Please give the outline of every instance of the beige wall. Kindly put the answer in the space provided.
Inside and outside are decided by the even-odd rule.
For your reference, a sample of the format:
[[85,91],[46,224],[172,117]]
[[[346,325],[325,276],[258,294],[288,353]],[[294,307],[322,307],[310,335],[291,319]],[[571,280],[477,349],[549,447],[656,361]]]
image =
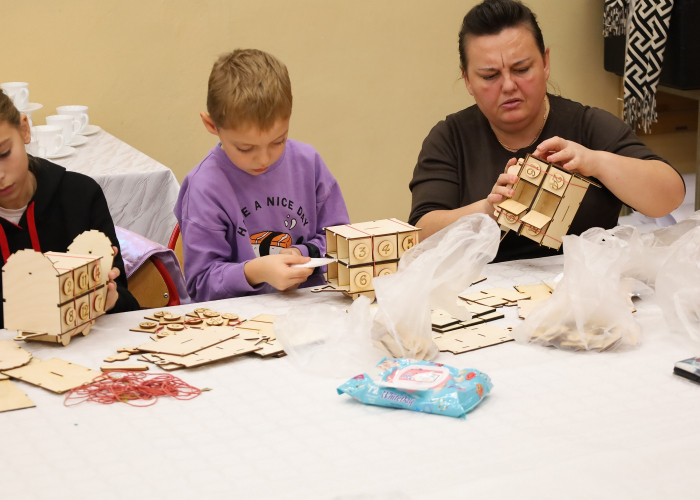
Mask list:
[[[212,63],[220,53],[239,47],[255,47],[271,52],[288,64],[295,100],[290,137],[314,145],[340,183],[353,221],[390,217],[407,218],[410,207],[409,181],[421,143],[432,126],[446,115],[474,103],[458,79],[457,33],[463,16],[476,0],[266,0],[124,0],[120,1],[80,0],[45,2],[0,0],[3,21],[0,39],[3,49],[0,81],[30,81],[30,100],[45,105],[33,118],[38,125],[61,104],[89,104],[91,121],[171,168],[180,181],[216,142],[203,128],[197,113],[205,107],[206,82]],[[547,45],[551,46],[552,78],[563,95],[616,113],[619,78],[602,70],[602,2],[587,0],[529,0],[529,4],[538,15]]]

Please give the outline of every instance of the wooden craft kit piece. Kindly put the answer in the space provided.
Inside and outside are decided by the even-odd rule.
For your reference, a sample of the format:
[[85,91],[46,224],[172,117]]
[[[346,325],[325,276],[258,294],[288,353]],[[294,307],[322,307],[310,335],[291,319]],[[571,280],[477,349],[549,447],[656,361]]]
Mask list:
[[522,293],[529,295],[531,300],[536,301],[547,300],[551,295],[554,290],[545,284],[543,282],[542,284],[526,285],[518,285],[514,286],[515,289]]
[[159,326],[158,322],[152,321],[141,322],[137,327],[129,329],[134,332],[152,333],[155,333]]
[[508,169],[508,173],[517,175],[519,179],[515,184],[507,186],[514,190],[514,195],[495,206],[495,214],[502,230],[507,231],[512,230],[542,245],[558,250],[562,243],[562,237],[567,234],[576,213],[590,185],[602,188],[599,184],[590,179],[575,173],[569,173],[560,167],[528,154],[524,159],[519,159],[517,163]]
[[211,327],[205,330],[199,331],[186,330],[156,341],[147,343],[139,346],[139,350],[143,351],[177,355],[182,356],[193,353],[210,346],[231,338],[238,336],[238,332],[234,329],[223,327]]
[[473,301],[476,303],[485,306],[489,307],[498,308],[508,304],[507,300],[497,297],[487,297]]
[[97,231],[88,231],[76,237],[66,253],[52,252],[41,253],[30,250],[21,250],[10,256],[3,268],[4,325],[6,329],[19,331],[16,340],[31,340],[53,342],[68,345],[72,337],[79,334],[87,335],[96,318],[105,313],[107,272],[111,269],[113,257],[111,243],[107,237]]
[[102,372],[115,371],[121,370],[128,371],[148,371],[149,367],[147,365],[139,364],[122,364],[120,365],[104,365],[100,368]]
[[319,287],[311,291],[337,291],[355,299],[361,295],[369,296],[374,301],[373,278],[396,273],[399,260],[405,252],[418,243],[418,233],[420,229],[395,219],[385,219],[376,221],[336,226],[326,228],[326,257],[334,259],[327,267],[327,275],[328,287]]
[[[220,313],[204,308],[199,308],[183,316],[185,323],[165,323],[161,321],[168,313],[164,311],[158,311],[150,316],[151,321],[147,328],[135,329],[131,330],[152,333],[150,342],[134,348],[123,348],[118,351],[127,354],[139,354],[138,360],[153,363],[165,370],[187,368],[253,352],[260,357],[279,357],[285,355],[283,348],[276,338],[273,325],[276,316],[267,314],[258,315],[250,320],[242,321],[239,315],[232,313]],[[112,355],[104,361],[117,357]],[[115,365],[115,369],[120,369],[120,365]]]
[[0,340],[0,371],[7,370],[23,366],[29,363],[32,358],[32,354],[24,349],[14,341],[10,340]]
[[252,343],[239,338],[233,338],[188,355],[181,356],[159,353],[153,355],[160,360],[155,363],[162,367],[169,366],[169,369],[175,369],[170,365],[177,365],[178,368],[189,368],[194,367],[260,350],[262,348]]
[[431,322],[433,326],[439,328],[444,328],[458,323],[461,321],[458,319],[453,317],[444,311],[440,310],[433,310],[431,313]]
[[548,299],[554,290],[542,282],[541,284],[527,285],[517,285],[513,287],[520,292],[530,296],[530,298],[526,300],[518,300],[518,314],[521,319],[526,319],[536,306],[538,302]]
[[510,335],[510,331],[483,324],[462,329],[447,333],[434,335],[434,340],[441,351],[455,354],[459,354],[515,340]]
[[118,348],[117,351],[119,353],[126,353],[135,354],[140,352],[140,350],[136,347],[125,347],[123,348]]
[[530,297],[528,294],[519,292],[519,291],[513,289],[499,288],[501,287],[485,290],[481,293],[483,293],[506,300],[510,302],[515,302],[519,300],[529,299]]
[[244,339],[252,343],[260,348],[254,352],[261,357],[266,357],[281,356],[285,355],[284,351],[281,345],[277,340],[273,329],[274,316],[265,314],[257,316],[235,328],[236,331],[240,332]]
[[35,404],[28,398],[26,394],[22,391],[10,381],[0,379],[0,413],[7,411],[29,408],[35,407]]
[[443,311],[437,311],[442,313],[436,317],[440,320],[437,324],[433,322],[432,329],[434,332],[441,333],[451,332],[457,330],[463,329],[485,323],[491,321],[504,318],[503,314],[498,312],[492,308],[488,308],[488,313],[483,313],[479,316],[475,316],[471,319],[466,321],[461,321],[451,316]]
[[465,305],[468,311],[472,313],[473,317],[478,317],[487,314],[495,312],[495,308],[476,303],[472,302],[467,302]]
[[130,356],[130,352],[121,352],[116,355],[113,355],[108,357],[104,359],[105,362],[112,363],[116,361],[124,361],[128,360]]
[[100,373],[81,366],[70,363],[57,358],[53,358],[49,360],[33,362],[25,366],[11,370],[4,371],[6,375],[60,394],[79,386],[92,382]]

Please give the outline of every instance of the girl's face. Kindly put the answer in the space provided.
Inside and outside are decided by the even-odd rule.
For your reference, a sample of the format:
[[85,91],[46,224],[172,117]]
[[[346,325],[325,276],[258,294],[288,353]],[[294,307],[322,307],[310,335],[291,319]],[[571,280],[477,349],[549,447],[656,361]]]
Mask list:
[[477,104],[492,125],[505,132],[516,133],[522,130],[535,120],[541,120],[547,80],[549,76],[549,48],[543,57],[538,48],[533,34],[524,25],[505,29],[496,35],[477,36],[469,38],[466,43],[467,70],[464,76],[467,89],[474,97]]
[[26,116],[22,115],[19,129],[15,127],[6,121],[0,122],[0,206],[9,209],[18,209],[27,205],[34,193],[34,178],[28,168],[28,157],[25,147],[31,140],[30,128]]

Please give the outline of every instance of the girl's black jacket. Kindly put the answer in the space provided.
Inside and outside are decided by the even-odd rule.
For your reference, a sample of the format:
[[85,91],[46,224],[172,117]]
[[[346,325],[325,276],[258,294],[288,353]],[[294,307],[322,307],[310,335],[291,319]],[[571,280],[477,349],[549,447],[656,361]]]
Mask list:
[[[85,175],[69,171],[44,159],[36,158],[33,162],[32,169],[37,181],[37,189],[18,225],[0,217],[0,221],[10,254],[22,249],[32,249],[31,229],[32,217],[27,214],[33,210],[33,220],[38,238],[38,244],[42,252],[52,251],[65,252],[76,236],[85,231],[93,229],[101,231],[109,238],[113,246],[120,247],[106,200],[101,188],[96,181]],[[119,268],[120,274],[116,281],[119,298],[110,313],[139,310],[139,303],[128,290],[123,260],[119,252],[113,262],[113,267]],[[0,309],[0,327],[4,326],[4,314]],[[0,255],[3,267],[6,260]],[[2,281],[0,277],[0,293],[2,290]],[[3,247],[5,242],[0,240]]]

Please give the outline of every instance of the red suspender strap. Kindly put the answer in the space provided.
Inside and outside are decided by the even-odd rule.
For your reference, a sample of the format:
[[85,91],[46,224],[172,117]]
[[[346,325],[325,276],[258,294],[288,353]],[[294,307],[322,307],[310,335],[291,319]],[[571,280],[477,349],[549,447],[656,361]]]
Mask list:
[[30,235],[32,247],[36,252],[41,252],[38,235],[36,229],[34,215],[34,202],[31,202],[28,207],[27,212],[27,223]]
[[0,249],[2,253],[3,261],[6,263],[10,256],[10,252],[9,247],[4,229],[0,223]]

